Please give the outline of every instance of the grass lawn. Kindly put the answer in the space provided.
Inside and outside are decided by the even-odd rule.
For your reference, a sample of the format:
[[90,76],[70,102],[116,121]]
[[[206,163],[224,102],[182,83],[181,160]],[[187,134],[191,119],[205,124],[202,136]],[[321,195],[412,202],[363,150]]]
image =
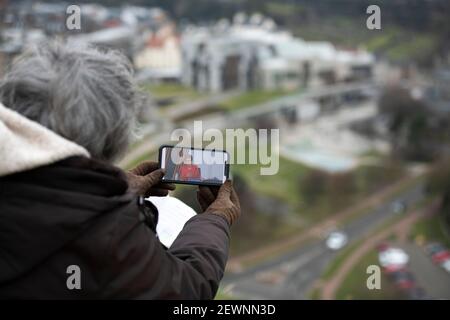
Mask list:
[[153,97],[157,99],[174,98],[186,100],[190,100],[199,98],[203,95],[191,87],[184,86],[179,84],[171,83],[164,83],[160,84],[152,84],[143,86],[143,90],[148,91]]
[[[327,17],[327,23],[325,24],[320,21],[301,24],[296,23],[289,26],[294,34],[306,40],[311,40],[330,41],[338,46],[345,47],[365,47],[368,51],[382,55],[393,61],[404,61],[410,59],[424,59],[430,56],[436,48],[437,42],[437,37],[430,32],[414,32],[399,25],[395,25],[387,23],[383,23],[382,32],[374,32],[360,26],[365,25],[364,17],[349,19],[342,16]],[[280,5],[272,5],[269,7],[274,14],[278,14],[286,19],[296,11],[286,6],[280,8]]]
[[382,166],[378,167],[361,166],[355,169],[353,176],[354,178],[354,190],[339,201],[339,204],[331,204],[329,190],[319,195],[317,200],[311,204],[307,203],[302,195],[301,188],[302,179],[313,169],[305,165],[280,157],[279,171],[276,175],[266,176],[260,174],[260,165],[255,165],[245,164],[232,166],[232,173],[240,176],[246,180],[246,181],[254,191],[260,194],[275,198],[290,205],[294,213],[298,214],[300,213],[305,220],[311,223],[317,222],[340,210],[358,202],[374,192],[398,179],[402,176],[402,171]]
[[[254,223],[251,227],[252,230],[247,230],[246,234],[240,234],[236,232],[231,234],[230,256],[236,256],[253,250],[258,248],[262,248],[273,243],[274,242],[279,241],[295,234],[297,234],[301,231],[298,226],[291,224],[284,220],[274,220],[274,216],[269,216],[265,214],[258,214],[254,220]],[[253,265],[259,261],[253,261],[248,265]],[[264,260],[271,257],[264,257]]]
[[301,198],[298,183],[298,178],[309,170],[311,170],[306,166],[280,157],[279,172],[275,175],[269,176],[260,174],[260,169],[261,165],[257,164],[238,164],[232,166],[232,173],[237,174],[244,178],[253,190],[264,195],[271,196],[294,206],[298,206],[301,202]]
[[275,1],[265,2],[264,4],[266,11],[270,14],[268,15],[272,17],[274,16],[278,18],[285,18],[290,16],[295,13],[298,13],[304,11],[303,6],[300,5],[296,3],[297,4],[286,3],[282,3]]
[[360,244],[360,242],[353,242],[336,256],[336,258],[330,263],[322,276],[322,279],[326,281],[330,279],[341,266],[343,263],[353,252]]
[[412,33],[411,31],[395,26],[388,26],[384,28],[382,33],[371,33],[375,36],[368,36],[363,44],[369,51],[377,53],[383,53],[388,58],[393,61],[402,61],[410,59],[424,59],[431,55],[436,47],[437,41],[435,35],[428,33]]
[[288,92],[280,90],[274,91],[269,91],[255,90],[253,91],[246,92],[234,97],[233,97],[226,101],[219,104],[220,108],[231,111],[240,109],[260,104],[274,99],[283,96],[290,94]]
[[378,263],[376,250],[372,250],[362,258],[354,268],[348,274],[336,294],[336,298],[340,300],[349,299],[387,300],[394,300],[405,299],[405,298],[401,291],[394,287],[394,286],[386,276],[382,272],[381,279],[381,289],[368,290],[366,282],[369,275],[365,272],[369,265],[377,265]]
[[205,116],[210,115],[216,114],[217,112],[221,112],[223,111],[215,106],[210,106],[210,107],[192,112],[186,113],[181,116],[177,117],[173,117],[176,124],[178,124],[182,125],[183,122],[188,120],[193,121],[200,119]]
[[236,298],[229,294],[222,292],[224,291],[220,288],[219,288],[217,293],[214,299],[215,300],[235,300]]
[[319,288],[316,288],[312,290],[308,296],[310,300],[320,300],[321,298],[321,292]]
[[[382,202],[387,201],[394,198],[404,192],[408,189],[412,188],[416,185],[425,180],[427,178],[424,176],[418,176],[406,181],[400,185],[394,190],[390,193],[382,197]],[[346,217],[341,221],[342,224],[346,224],[359,217],[369,211],[375,208],[376,205],[371,205],[365,207],[360,210],[356,210]],[[392,176],[389,181],[395,182],[396,178],[395,180]],[[400,175],[399,180],[403,178]],[[368,194],[369,192],[367,189],[366,191]],[[381,171],[380,174],[384,174]]]

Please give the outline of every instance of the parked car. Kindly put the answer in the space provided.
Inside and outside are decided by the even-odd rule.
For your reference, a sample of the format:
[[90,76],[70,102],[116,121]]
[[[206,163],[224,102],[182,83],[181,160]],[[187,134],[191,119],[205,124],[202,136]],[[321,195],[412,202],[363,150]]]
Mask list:
[[378,244],[377,247],[378,252],[382,252],[385,251],[390,248],[390,245],[389,244],[385,242],[382,242]]
[[391,264],[386,266],[383,269],[386,274],[390,274],[394,272],[400,271],[404,269],[404,267],[403,265]]
[[396,287],[403,290],[407,290],[415,287],[416,284],[414,276],[408,271],[403,269],[402,270],[396,271],[390,274],[391,277]]
[[339,231],[335,231],[330,233],[326,240],[326,245],[329,249],[334,250],[338,250],[342,248],[348,243],[348,239],[347,235],[343,232]]
[[446,250],[446,248],[441,244],[437,242],[433,242],[425,246],[425,250],[427,254],[431,256],[438,252]]
[[437,264],[441,264],[447,260],[449,260],[450,258],[450,251],[446,250],[447,251],[442,251],[432,256],[432,261]]
[[431,243],[425,247],[425,249],[428,254],[431,258],[433,262],[437,264],[441,264],[450,259],[450,251],[440,243]]
[[409,256],[403,249],[391,247],[379,253],[378,257],[380,265],[382,266],[385,272],[389,274],[404,269],[409,261]]
[[421,300],[430,299],[430,298],[426,293],[423,288],[418,287],[414,287],[410,289],[407,292],[408,297],[413,300]]
[[444,269],[446,271],[449,273],[450,273],[450,259],[448,259],[444,261],[441,265]]

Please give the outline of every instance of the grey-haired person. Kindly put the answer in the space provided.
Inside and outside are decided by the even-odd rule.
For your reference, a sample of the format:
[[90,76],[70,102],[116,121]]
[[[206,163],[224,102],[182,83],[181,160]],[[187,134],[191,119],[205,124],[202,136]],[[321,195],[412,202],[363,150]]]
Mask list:
[[[127,172],[113,165],[126,151],[133,133],[136,113],[140,99],[133,77],[132,67],[126,58],[114,51],[70,44],[52,43],[30,49],[17,59],[0,85],[0,298],[99,299],[114,298],[131,299],[210,299],[214,297],[223,274],[228,255],[230,226],[240,214],[239,200],[231,184],[227,182],[218,190],[203,187],[198,190],[198,200],[204,212],[189,220],[178,237],[169,249],[164,248],[156,236],[154,210],[141,200],[146,196],[165,196],[174,186],[160,182],[163,174],[156,163],[146,162]],[[81,272],[80,287],[75,289],[68,285],[70,266],[77,266]]]

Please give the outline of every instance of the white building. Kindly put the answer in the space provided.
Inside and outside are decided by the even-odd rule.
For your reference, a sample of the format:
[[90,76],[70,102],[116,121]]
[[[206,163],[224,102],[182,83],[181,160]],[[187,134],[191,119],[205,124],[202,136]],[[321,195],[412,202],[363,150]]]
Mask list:
[[138,71],[138,79],[159,81],[170,80],[178,80],[181,76],[181,68],[182,64],[181,57],[180,42],[179,37],[176,33],[174,25],[169,24],[156,31],[150,33],[146,38],[145,44],[143,49],[137,52],[133,59],[135,66]]
[[329,42],[308,42],[292,36],[289,32],[278,30],[272,20],[257,14],[248,18],[240,12],[231,24],[224,20],[219,21],[215,26],[205,27],[190,26],[183,31],[181,43],[183,64],[182,79],[183,84],[194,86],[200,90],[216,92],[235,88],[243,90],[258,88],[269,90],[280,89],[288,89],[306,86],[314,86],[333,83],[340,81],[350,81],[370,76],[374,60],[373,56],[363,50],[349,51],[338,50]]

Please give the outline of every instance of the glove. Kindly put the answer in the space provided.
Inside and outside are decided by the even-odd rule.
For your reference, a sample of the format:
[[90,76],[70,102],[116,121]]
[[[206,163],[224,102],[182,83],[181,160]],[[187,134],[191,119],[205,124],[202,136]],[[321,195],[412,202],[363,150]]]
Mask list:
[[224,217],[228,222],[231,225],[238,219],[241,213],[240,205],[238,197],[232,185],[231,181],[226,181],[220,188],[208,187],[204,186],[200,186],[197,194],[197,198],[201,207],[205,213],[216,214]]
[[126,174],[129,186],[129,191],[134,193],[138,195],[142,195],[146,197],[151,196],[167,196],[169,191],[175,190],[175,185],[161,182],[162,177],[164,176],[165,172],[164,170],[159,168],[158,163],[149,161],[142,163],[135,168],[130,170]]

